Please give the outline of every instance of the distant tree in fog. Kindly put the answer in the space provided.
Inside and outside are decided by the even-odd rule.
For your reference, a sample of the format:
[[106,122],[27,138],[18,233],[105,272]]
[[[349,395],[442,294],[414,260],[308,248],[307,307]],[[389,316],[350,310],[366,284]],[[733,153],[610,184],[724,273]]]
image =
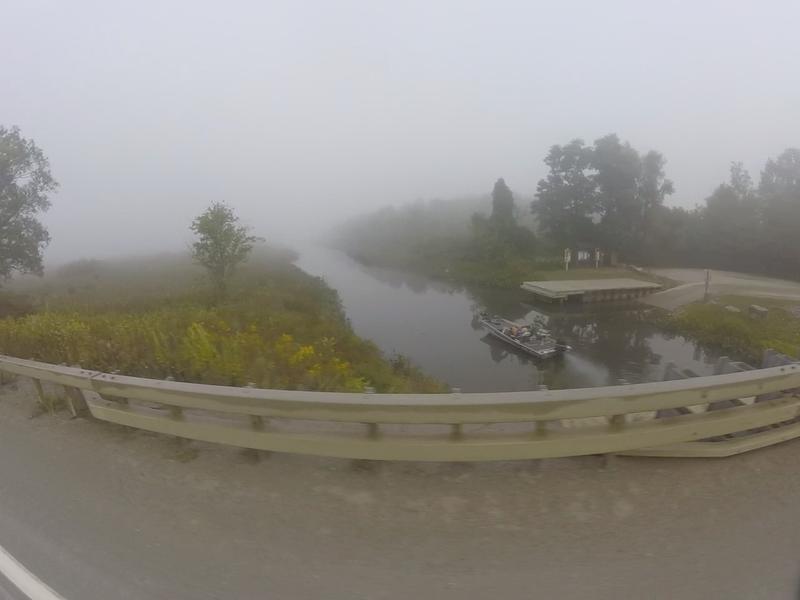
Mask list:
[[192,245],[192,254],[195,261],[207,270],[215,291],[220,299],[225,296],[230,279],[238,265],[246,260],[254,245],[260,238],[248,234],[249,229],[238,224],[239,220],[231,208],[223,203],[214,203],[192,222],[191,229],[199,238]]
[[541,229],[556,246],[595,245],[619,253],[629,261],[647,256],[651,250],[648,246],[649,238],[657,226],[656,222],[663,214],[663,200],[674,191],[673,183],[665,177],[663,156],[653,150],[641,156],[628,142],[623,142],[613,133],[595,141],[593,146],[586,146],[582,140],[576,139],[563,146],[554,145],[544,160],[550,170],[546,178],[539,181],[532,209],[538,217]]
[[478,213],[473,214],[471,221],[472,227],[472,246],[471,251],[476,252],[483,258],[498,261],[502,261],[513,255],[530,255],[536,247],[536,241],[534,233],[529,229],[517,223],[513,193],[502,178],[496,181],[491,195],[492,199],[492,212],[488,218],[482,214]]
[[42,253],[50,238],[48,232],[38,219],[38,214],[48,209],[50,205],[48,194],[56,190],[58,185],[51,175],[48,160],[34,142],[21,136],[18,127],[7,128],[0,126],[0,279],[7,279],[13,272],[42,274]]
[[501,228],[509,228],[515,224],[514,205],[514,198],[512,192],[502,177],[495,182],[492,194],[492,208],[491,219],[495,225]]
[[800,277],[800,148],[788,148],[775,159],[768,160],[762,173],[758,191],[760,196],[763,213],[763,238],[765,243],[764,254],[772,269],[792,274],[794,278]]
[[737,268],[748,269],[757,267],[761,258],[758,254],[761,244],[760,202],[749,175],[741,163],[733,163],[730,170],[730,181],[719,185],[706,200],[706,205],[700,214],[702,221],[703,250],[707,260],[714,265],[723,264],[737,256]]
[[539,181],[535,200],[532,205],[533,211],[538,217],[540,228],[558,248],[574,246],[576,244],[594,244],[596,235],[593,216],[596,211],[597,194],[595,182],[590,171],[593,157],[593,148],[584,144],[583,140],[575,139],[565,145],[555,145],[551,147],[544,161],[550,170],[546,178]]

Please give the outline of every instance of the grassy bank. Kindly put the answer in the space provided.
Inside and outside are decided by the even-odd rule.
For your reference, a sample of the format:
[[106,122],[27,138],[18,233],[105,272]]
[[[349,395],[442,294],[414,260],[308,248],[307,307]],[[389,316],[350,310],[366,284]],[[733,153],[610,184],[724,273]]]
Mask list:
[[[715,299],[713,303],[697,303],[688,305],[676,313],[665,318],[665,324],[676,333],[689,336],[703,343],[717,348],[724,352],[740,356],[755,366],[760,366],[763,351],[770,348],[794,357],[800,357],[800,303],[738,296],[723,296]],[[747,309],[752,303],[769,308],[769,313],[765,318],[749,316]],[[732,312],[725,306],[734,306],[742,312]]]
[[29,298],[29,315],[0,319],[0,353],[55,363],[78,364],[87,368],[139,376],[218,384],[333,391],[363,391],[369,386],[381,392],[443,392],[443,386],[420,373],[403,358],[386,359],[374,345],[357,337],[349,326],[336,292],[294,266],[288,253],[261,251],[240,271],[225,302],[213,303],[202,272],[183,256],[164,256],[138,260],[110,261],[83,261],[63,267],[44,279],[17,281],[12,290]]

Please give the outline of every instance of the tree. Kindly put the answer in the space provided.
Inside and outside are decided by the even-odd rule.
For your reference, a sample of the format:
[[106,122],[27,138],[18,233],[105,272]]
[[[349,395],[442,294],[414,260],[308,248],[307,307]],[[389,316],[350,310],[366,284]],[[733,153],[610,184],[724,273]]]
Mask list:
[[731,163],[729,182],[720,184],[706,200],[706,206],[701,212],[704,257],[709,264],[724,268],[739,269],[758,268],[761,259],[760,236],[760,212],[759,201],[750,176],[740,163]]
[[541,229],[558,247],[573,247],[577,245],[593,245],[596,236],[593,218],[596,208],[596,184],[590,173],[593,149],[584,145],[583,140],[576,139],[563,146],[553,145],[544,161],[550,170],[546,178],[539,181],[537,187],[536,198],[532,204],[532,210],[536,215]]
[[219,299],[225,296],[230,278],[238,265],[246,260],[253,246],[253,244],[261,239],[248,234],[249,228],[237,224],[239,220],[231,208],[222,203],[214,203],[192,222],[191,230],[200,238],[193,243],[193,259],[206,269]]
[[540,180],[532,210],[537,214],[541,228],[556,245],[571,247],[583,245],[600,246],[609,251],[619,252],[629,259],[641,259],[647,257],[655,220],[665,215],[662,209],[665,197],[674,192],[673,183],[664,176],[665,160],[659,152],[651,151],[642,156],[628,143],[624,143],[613,133],[595,141],[593,146],[586,146],[582,140],[576,139],[564,146],[552,146],[545,160],[550,170],[545,179]]
[[592,176],[597,186],[599,212],[601,216],[599,227],[603,247],[620,253],[627,258],[632,258],[640,248],[643,209],[638,193],[641,158],[628,142],[623,144],[615,134],[610,134],[595,141],[591,167],[597,172]]
[[698,208],[690,210],[679,207],[667,207],[662,205],[656,208],[651,219],[650,229],[647,236],[645,249],[648,264],[670,266],[680,265],[705,267],[709,266],[706,253],[704,249],[705,239],[701,230],[702,223]]
[[641,167],[637,182],[637,191],[638,203],[641,208],[641,231],[638,241],[641,258],[648,262],[652,262],[664,250],[657,242],[654,234],[660,227],[659,219],[664,218],[667,213],[664,209],[664,201],[666,197],[674,192],[674,186],[671,180],[666,178],[664,169],[666,161],[661,153],[651,150],[641,158]]
[[500,229],[506,229],[511,227],[515,224],[514,207],[514,198],[512,192],[505,182],[503,178],[499,178],[494,185],[492,193],[492,208],[491,221]]
[[533,231],[516,223],[515,206],[513,193],[501,177],[495,183],[492,194],[492,213],[488,218],[478,213],[473,214],[471,221],[473,245],[472,250],[482,257],[498,262],[504,262],[513,256],[526,255],[532,253],[536,246],[536,239]]
[[765,260],[770,264],[764,266],[774,271],[793,274],[796,278],[800,270],[800,243],[798,243],[798,232],[800,232],[800,149],[792,148],[786,150],[776,159],[768,160],[762,173],[759,188],[763,210],[763,233],[767,244]]
[[0,279],[7,279],[13,272],[41,274],[43,270],[42,253],[50,239],[48,232],[38,219],[38,214],[50,208],[48,195],[56,190],[58,185],[51,175],[48,160],[34,142],[22,137],[18,128],[14,127],[10,129],[0,126]]

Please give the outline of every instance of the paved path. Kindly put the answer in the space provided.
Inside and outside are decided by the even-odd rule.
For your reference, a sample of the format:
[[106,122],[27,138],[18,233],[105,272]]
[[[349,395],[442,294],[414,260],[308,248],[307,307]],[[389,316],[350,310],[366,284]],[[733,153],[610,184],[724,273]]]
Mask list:
[[[723,271],[711,271],[710,292],[716,294],[738,294],[759,297],[788,299],[800,301],[800,283],[777,279]],[[646,297],[640,300],[651,305],[671,310],[702,299],[705,292],[705,269],[650,269],[655,274],[680,283],[675,287]]]
[[182,599],[375,599],[382,600],[503,598],[696,600],[712,598],[752,600],[797,598],[800,575],[800,470],[797,466],[798,441],[729,460],[692,460],[594,457],[492,464],[360,464],[347,461],[276,455],[263,459],[235,449],[177,441],[164,437],[61,415],[29,418],[32,401],[8,386],[0,392],[0,544],[30,570],[68,600]]

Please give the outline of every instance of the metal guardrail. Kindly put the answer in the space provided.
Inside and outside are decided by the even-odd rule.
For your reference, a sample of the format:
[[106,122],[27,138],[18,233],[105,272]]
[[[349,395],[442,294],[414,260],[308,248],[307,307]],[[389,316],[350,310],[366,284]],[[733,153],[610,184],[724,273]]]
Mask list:
[[48,394],[42,383],[64,387],[69,408],[76,415],[84,411],[101,420],[175,436],[254,449],[357,459],[443,461],[509,460],[610,453],[656,456],[728,456],[800,436],[800,364],[683,380],[583,389],[495,393],[407,394],[330,393],[230,387],[137,378],[0,356],[0,371],[31,378],[42,402]]

